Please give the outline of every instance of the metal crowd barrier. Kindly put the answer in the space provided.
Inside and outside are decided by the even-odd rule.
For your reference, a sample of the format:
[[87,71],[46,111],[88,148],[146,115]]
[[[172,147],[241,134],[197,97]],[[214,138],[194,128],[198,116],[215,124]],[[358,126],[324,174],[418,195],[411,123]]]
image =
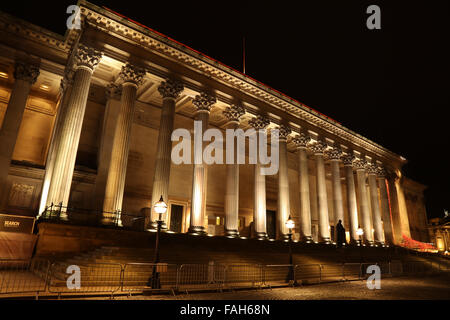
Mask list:
[[253,287],[261,288],[263,285],[263,266],[259,265],[251,264],[235,264],[227,265],[225,269],[225,284],[226,288],[230,289],[245,288],[255,288]]
[[0,260],[0,294],[10,294],[33,293],[39,294],[39,292],[45,292],[47,281],[46,277],[48,273],[49,265],[49,261],[47,260],[36,259],[32,261],[28,260]]
[[[174,264],[161,263],[157,264],[149,263],[128,263],[124,265],[123,272],[123,276],[121,288],[122,292],[137,292],[145,290],[154,290],[171,291],[176,290],[177,284],[178,266]],[[154,270],[156,272],[159,279],[160,288],[151,288],[151,280]]]
[[[292,286],[296,284],[303,284],[368,279],[367,268],[371,265],[379,265],[382,276],[395,276],[419,274],[429,274],[449,271],[449,261],[405,261],[395,260],[379,263],[352,263],[330,264],[280,265],[235,264],[226,265],[210,263],[206,264],[184,264],[180,265],[161,263],[157,264],[147,263],[83,263],[78,265],[81,277],[79,288],[73,277],[73,269],[70,273],[68,267],[77,263],[61,262],[50,263],[47,259],[36,258],[31,260],[0,260],[0,297],[35,293],[37,298],[40,294],[74,295],[79,294],[101,293],[113,295],[119,293],[129,293],[157,290],[186,292],[200,290],[215,290],[230,289]],[[158,275],[160,288],[156,289],[151,287],[151,280],[154,270]]]
[[122,265],[118,263],[98,263],[78,264],[80,271],[80,282],[78,285],[73,277],[74,271],[67,268],[75,264],[64,262],[55,262],[51,265],[48,280],[48,292],[58,294],[58,295],[70,293],[70,294],[91,293],[109,293],[112,295],[120,290],[122,286]]
[[287,265],[263,265],[263,277],[262,281],[264,286],[270,287],[287,286],[285,285],[293,286],[295,283],[295,265],[285,264]]
[[225,265],[211,263],[207,264],[183,264],[179,267],[177,275],[177,290],[186,292],[198,290],[216,290],[220,291],[223,289],[225,280]]
[[321,265],[319,264],[307,264],[303,265],[296,265],[295,268],[295,279],[297,282],[301,282],[303,284],[307,284],[320,283],[321,279]]

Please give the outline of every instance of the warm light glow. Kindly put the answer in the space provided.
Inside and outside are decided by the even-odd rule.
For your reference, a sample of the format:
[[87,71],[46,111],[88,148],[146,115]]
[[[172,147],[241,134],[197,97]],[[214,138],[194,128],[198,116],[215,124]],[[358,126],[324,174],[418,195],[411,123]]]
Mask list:
[[155,212],[159,214],[164,214],[167,210],[167,204],[163,201],[163,197],[161,196],[160,200],[156,203],[155,202],[154,208]]
[[356,232],[356,233],[358,236],[362,236],[364,232],[362,228],[358,228]]
[[49,91],[50,87],[47,85],[42,84],[39,88],[44,91]]
[[295,227],[295,223],[294,220],[291,219],[291,216],[289,216],[289,217],[285,224],[287,228],[291,230]]
[[0,78],[4,78],[7,79],[8,77],[8,73],[4,72],[0,72]]
[[219,226],[220,226],[220,217],[216,217],[216,225]]

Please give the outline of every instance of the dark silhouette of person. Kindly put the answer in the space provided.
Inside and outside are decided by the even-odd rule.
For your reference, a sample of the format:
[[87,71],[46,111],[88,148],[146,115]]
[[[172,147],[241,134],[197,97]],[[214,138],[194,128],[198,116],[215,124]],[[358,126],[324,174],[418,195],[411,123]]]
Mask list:
[[338,248],[342,247],[343,243],[346,243],[345,234],[345,229],[342,224],[342,222],[343,221],[339,220],[337,225],[336,226],[337,238],[336,243],[337,241],[337,246]]

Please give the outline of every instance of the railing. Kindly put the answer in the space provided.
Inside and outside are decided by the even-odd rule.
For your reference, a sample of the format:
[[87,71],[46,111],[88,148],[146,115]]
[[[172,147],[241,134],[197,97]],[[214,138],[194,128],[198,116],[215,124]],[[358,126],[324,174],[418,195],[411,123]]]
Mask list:
[[[157,264],[147,263],[86,263],[75,265],[65,262],[51,262],[45,259],[37,258],[30,260],[0,260],[0,296],[19,296],[23,294],[50,295],[108,294],[112,296],[119,293],[129,294],[147,291],[187,292],[202,290],[216,290],[246,288],[281,287],[305,284],[355,280],[363,280],[368,277],[367,268],[372,265],[378,265],[383,276],[394,276],[439,273],[446,272],[450,270],[448,261],[393,261],[377,263],[306,264],[302,265],[276,265],[234,264],[226,265],[210,263],[206,264],[184,264],[180,265],[161,263]],[[159,274],[159,288],[152,288],[150,280],[154,270]],[[78,284],[75,275],[78,270],[80,275]]]
[[[49,221],[67,223],[88,226],[122,226],[121,222],[126,222],[126,225],[130,225],[134,229],[144,229],[144,217],[142,217],[125,213],[118,210],[114,212],[102,211],[64,206],[61,204],[52,204],[46,207],[39,217],[39,221]],[[101,222],[106,217],[108,221],[107,223]]]

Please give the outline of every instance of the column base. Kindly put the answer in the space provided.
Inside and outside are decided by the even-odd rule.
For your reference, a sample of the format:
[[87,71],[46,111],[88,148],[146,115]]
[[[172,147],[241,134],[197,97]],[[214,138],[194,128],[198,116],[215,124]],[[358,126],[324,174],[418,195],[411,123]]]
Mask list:
[[188,230],[188,234],[193,235],[207,235],[206,231],[205,233],[205,228],[202,226],[190,226]]
[[256,232],[256,237],[254,237],[258,240],[268,240],[268,236],[266,232]]
[[303,236],[301,242],[306,243],[312,243],[314,242],[312,237],[310,236]]
[[238,230],[227,230],[229,229],[225,230],[225,236],[233,238],[235,238],[239,237],[239,233]]
[[367,240],[363,243],[367,246],[373,247],[375,246],[375,242],[372,240]]
[[330,238],[328,237],[326,238],[322,238],[320,242],[322,244],[328,244],[326,245],[332,244],[332,242]]
[[384,241],[377,241],[375,242],[377,246],[381,247],[385,247],[386,245]]

